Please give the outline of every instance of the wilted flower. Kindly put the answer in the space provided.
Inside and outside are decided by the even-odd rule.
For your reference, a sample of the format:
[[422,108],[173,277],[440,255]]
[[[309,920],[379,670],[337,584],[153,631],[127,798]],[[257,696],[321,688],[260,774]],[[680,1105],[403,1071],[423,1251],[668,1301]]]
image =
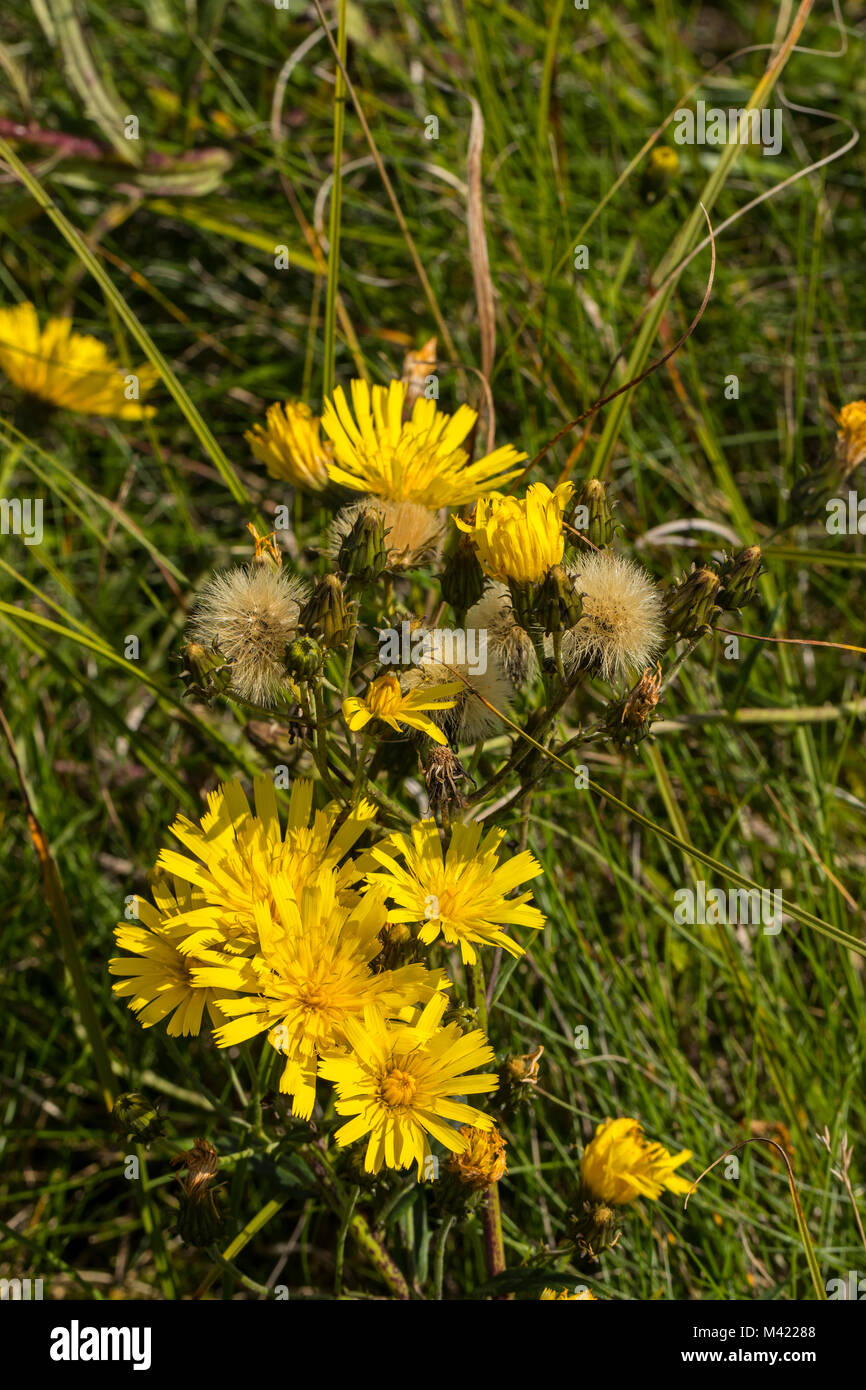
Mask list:
[[462,1126],[459,1133],[467,1142],[467,1148],[451,1157],[448,1164],[448,1172],[462,1184],[474,1191],[483,1191],[502,1179],[507,1174],[506,1142],[495,1127],[488,1130],[481,1130],[472,1126]]
[[454,804],[460,807],[465,806],[465,800],[457,785],[458,781],[472,780],[454,752],[447,746],[431,745],[424,763],[425,784],[431,808],[435,810]]
[[212,1185],[218,1173],[218,1155],[216,1149],[205,1139],[196,1137],[191,1148],[171,1160],[173,1166],[186,1167],[186,1176],[178,1175],[181,1189],[178,1231],[185,1243],[194,1246],[207,1246],[215,1240],[222,1226],[222,1218],[215,1199],[216,1190]]
[[334,445],[335,461],[328,466],[332,480],[347,487],[393,501],[414,502],[431,509],[469,504],[485,491],[503,485],[516,475],[526,455],[507,445],[472,463],[461,446],[476,422],[478,413],[463,404],[452,417],[438,410],[435,402],[419,396],[414,403],[410,420],[404,423],[403,410],[408,385],[395,380],[387,386],[370,386],[363,380],[351,381],[351,409],[341,386],[325,403],[322,425]]
[[285,649],[297,632],[301,605],[308,595],[308,585],[267,562],[252,563],[213,575],[198,597],[189,628],[192,638],[206,647],[218,649],[231,664],[232,688],[240,698],[254,704],[267,705],[284,692],[286,687]]
[[158,372],[148,364],[129,371],[110,357],[104,345],[96,338],[73,331],[72,319],[51,317],[41,331],[36,310],[32,303],[25,302],[13,307],[0,309],[0,367],[18,388],[52,405],[80,413],[134,420],[154,415],[154,409],[141,404],[138,397],[151,389],[158,379]]
[[645,1140],[639,1121],[629,1118],[608,1119],[597,1126],[595,1135],[584,1151],[580,1168],[582,1184],[594,1200],[613,1205],[627,1204],[642,1196],[656,1201],[664,1189],[678,1194],[688,1192],[692,1184],[673,1171],[693,1155],[689,1149],[673,1155],[660,1144]]
[[320,439],[321,422],[305,404],[294,401],[283,404],[276,403],[267,408],[265,428],[257,423],[245,435],[256,458],[265,465],[270,476],[313,492],[322,492],[328,486],[328,465],[333,456],[333,449],[330,443]]
[[586,668],[608,681],[620,679],[631,671],[646,666],[664,644],[665,635],[662,619],[662,596],[656,584],[640,565],[609,550],[586,554],[568,570],[575,586],[582,597],[582,616],[575,626],[562,635],[562,658],[569,675]]

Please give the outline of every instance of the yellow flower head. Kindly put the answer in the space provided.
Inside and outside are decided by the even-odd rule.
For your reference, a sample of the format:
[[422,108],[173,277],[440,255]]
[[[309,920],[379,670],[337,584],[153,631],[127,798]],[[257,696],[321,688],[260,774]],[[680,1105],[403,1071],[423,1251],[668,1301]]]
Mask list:
[[132,376],[136,379],[138,392],[144,394],[153,387],[158,377],[155,368],[143,365],[130,372],[111,358],[103,344],[96,338],[74,332],[70,318],[50,318],[41,331],[34,304],[25,302],[11,308],[0,309],[0,367],[17,387],[55,406],[81,413],[127,419],[140,419],[154,414],[153,408],[143,406],[138,399],[128,399],[126,393]]
[[342,702],[342,713],[351,731],[361,730],[374,718],[399,731],[403,725],[422,732],[439,744],[447,743],[445,735],[423,711],[451,709],[456,701],[452,698],[464,688],[460,681],[422,685],[404,692],[397,675],[387,674],[372,681],[362,698],[351,696]]
[[545,1288],[539,1297],[541,1301],[598,1301],[593,1293],[587,1288],[583,1288],[574,1293],[569,1293],[566,1288],[558,1292],[550,1288]]
[[611,1205],[627,1204],[643,1196],[655,1200],[666,1190],[676,1193],[686,1193],[692,1186],[688,1180],[674,1173],[674,1169],[692,1157],[691,1151],[685,1149],[673,1156],[659,1143],[653,1143],[645,1139],[639,1121],[629,1118],[608,1119],[597,1127],[595,1135],[584,1151],[581,1162],[581,1180],[593,1198]]
[[562,483],[552,490],[542,483],[530,484],[524,499],[494,494],[478,501],[473,522],[467,523],[456,517],[456,526],[472,536],[481,566],[491,578],[505,582],[512,580],[524,584],[540,583],[552,566],[560,563],[564,554],[563,514],[573,490],[572,483]]
[[166,924],[204,902],[202,895],[180,879],[169,880],[165,875],[155,874],[152,881],[153,904],[141,898],[135,903],[141,926],[126,922],[119,923],[114,932],[119,949],[132,953],[109,960],[109,974],[124,977],[112,987],[115,993],[129,998],[129,1006],[144,1028],[168,1018],[167,1031],[169,1036],[199,1035],[205,1005],[213,1022],[218,1025],[226,1020],[219,1005],[234,996],[230,988],[200,988],[191,973],[201,963],[199,959],[182,953],[180,945],[190,933],[184,926],[170,926]]
[[839,431],[837,435],[837,449],[848,470],[852,469],[866,458],[866,401],[858,400],[844,405],[838,415]]
[[321,492],[328,484],[328,466],[333,457],[333,446],[320,438],[321,422],[303,402],[288,402],[284,404],[276,403],[267,409],[265,427],[258,423],[244,435],[257,459],[265,465],[270,476],[314,492]]
[[494,1052],[479,1029],[464,1034],[456,1023],[440,1027],[447,1000],[438,993],[411,1022],[386,1023],[376,1012],[366,1011],[363,1024],[348,1019],[345,1028],[351,1050],[350,1054],[331,1053],[320,1061],[319,1075],[335,1084],[337,1114],[353,1117],[335,1133],[341,1148],[368,1136],[364,1171],[378,1173],[383,1166],[398,1169],[417,1164],[419,1179],[427,1176],[424,1161],[430,1153],[429,1135],[454,1153],[464,1153],[469,1142],[453,1125],[470,1125],[487,1131],[493,1122],[482,1112],[452,1097],[493,1092],[499,1084],[495,1073],[467,1074],[475,1067],[494,1062]]
[[448,1164],[449,1172],[461,1183],[474,1191],[486,1190],[507,1174],[506,1142],[495,1127],[486,1132],[471,1126],[462,1126],[459,1133],[467,1140],[468,1147],[461,1153],[453,1154]]
[[285,835],[281,828],[273,780],[261,775],[254,781],[255,813],[251,811],[239,779],[219,786],[208,798],[208,811],[199,825],[182,816],[170,828],[188,854],[166,849],[159,856],[159,865],[199,890],[195,905],[181,912],[170,925],[183,925],[189,933],[181,949],[194,955],[213,945],[245,955],[258,949],[258,916],[273,900],[273,880],[284,875],[296,894],[321,871],[336,870],[338,891],[345,894],[361,875],[345,857],[371,821],[375,809],[363,800],[335,830],[340,808],[333,806],[312,814],[313,784],[301,778],[292,784]]
[[444,852],[435,821],[429,818],[411,827],[411,838],[399,832],[371,850],[370,855],[385,871],[367,873],[367,883],[381,886],[394,904],[388,915],[391,922],[422,923],[418,938],[426,945],[441,935],[447,944],[459,944],[462,959],[469,964],[476,960],[475,945],[498,945],[517,957],[524,949],[502,930],[506,925],[541,929],[546,918],[531,902],[531,892],[510,896],[515,888],[544,871],[527,850],[500,863],[496,854],[505,832],[493,829],[485,835],[479,823],[453,823],[448,849]]
[[461,446],[476,422],[478,413],[463,404],[452,417],[438,410],[435,402],[424,397],[415,400],[409,420],[402,420],[407,384],[394,380],[387,386],[370,386],[362,380],[351,381],[352,409],[341,386],[336,388],[332,399],[326,399],[321,426],[333,443],[336,460],[327,467],[332,480],[354,490],[397,501],[415,502],[431,509],[468,504],[493,487],[501,487],[519,472],[517,465],[527,457],[508,444],[470,464],[468,454]]
[[369,893],[349,907],[340,903],[336,874],[322,872],[296,896],[285,877],[272,881],[271,905],[259,904],[256,914],[261,952],[253,959],[223,957],[219,963],[202,965],[195,974],[197,982],[254,996],[229,1000],[224,1011],[233,1019],[215,1033],[219,1047],[234,1046],[266,1030],[270,1043],[287,1058],[279,1089],[293,1096],[293,1114],[309,1119],[314,1104],[317,1059],[321,1050],[346,1043],[346,1021],[362,1017],[366,1008],[387,1019],[430,998],[448,983],[442,975],[419,964],[373,973],[370,965],[383,949],[379,935],[388,922],[381,894]]

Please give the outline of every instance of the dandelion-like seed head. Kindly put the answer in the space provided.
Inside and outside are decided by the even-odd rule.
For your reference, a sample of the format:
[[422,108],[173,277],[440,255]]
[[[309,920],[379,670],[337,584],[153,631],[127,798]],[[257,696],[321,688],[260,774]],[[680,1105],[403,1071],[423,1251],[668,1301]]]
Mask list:
[[254,563],[214,574],[199,595],[189,627],[190,636],[207,648],[218,648],[231,664],[232,688],[241,699],[259,705],[271,704],[286,688],[286,648],[296,634],[301,606],[308,594],[308,586],[301,580],[266,562]]
[[663,602],[659,588],[639,564],[609,551],[588,553],[569,570],[583,603],[582,616],[575,627],[565,632],[562,642],[562,659],[569,675],[584,668],[597,673],[610,682],[647,667],[666,641],[662,614]]
[[487,652],[500,667],[514,688],[520,688],[529,677],[536,674],[538,667],[536,655],[529,635],[518,623],[514,613],[510,592],[505,584],[491,583],[480,599],[467,612],[465,622],[467,630],[487,631]]

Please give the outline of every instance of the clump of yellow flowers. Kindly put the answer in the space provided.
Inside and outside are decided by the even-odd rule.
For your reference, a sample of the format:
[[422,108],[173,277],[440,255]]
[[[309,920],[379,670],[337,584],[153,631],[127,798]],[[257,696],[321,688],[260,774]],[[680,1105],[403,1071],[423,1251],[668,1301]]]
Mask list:
[[[605,486],[597,479],[552,484],[526,476],[526,453],[511,444],[477,449],[478,413],[466,404],[447,412],[420,390],[416,370],[382,385],[358,379],[329,393],[320,417],[298,400],[274,403],[246,435],[282,506],[290,489],[305,493],[303,545],[254,532],[256,550],[244,561],[203,576],[188,623],[182,675],[191,701],[229,703],[264,764],[251,777],[214,779],[199,817],[177,816],[144,893],[116,930],[118,951],[108,964],[116,989],[145,1029],[162,1022],[172,1038],[193,1038],[209,1027],[216,1050],[244,1063],[280,1102],[282,1121],[310,1147],[310,1169],[331,1199],[348,1173],[363,1197],[405,1170],[424,1186],[436,1217],[433,1262],[441,1286],[443,1248],[455,1221],[480,1213],[490,1276],[506,1267],[498,1187],[509,1180],[507,1127],[520,1105],[539,1104],[541,1043],[522,1025],[516,1055],[508,1055],[505,1023],[491,1017],[500,995],[492,988],[503,961],[517,971],[548,923],[543,868],[510,817],[531,785],[566,766],[569,718],[586,741],[625,758],[649,733],[664,687],[661,658],[681,641],[693,648],[723,610],[750,601],[761,560],[756,546],[665,589],[618,542]],[[548,1262],[590,1267],[619,1241],[621,1210],[637,1200],[684,1193],[689,1183],[675,1171],[691,1156],[646,1139],[637,1120],[621,1117],[601,1123],[575,1169],[570,1224]],[[352,1206],[345,1220],[392,1291],[403,1289],[391,1257]],[[542,1300],[593,1300],[589,1287],[554,1284],[549,1267]]]

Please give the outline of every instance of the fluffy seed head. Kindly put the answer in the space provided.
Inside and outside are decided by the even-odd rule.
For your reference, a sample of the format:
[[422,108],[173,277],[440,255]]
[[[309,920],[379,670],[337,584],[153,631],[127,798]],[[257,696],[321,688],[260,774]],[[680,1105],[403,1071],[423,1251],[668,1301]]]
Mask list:
[[577,625],[564,634],[562,642],[562,660],[570,674],[587,667],[609,681],[621,678],[631,671],[644,669],[665,643],[660,590],[642,566],[610,551],[588,553],[569,569],[577,589],[583,596],[583,615]]
[[467,629],[486,630],[488,652],[499,665],[514,687],[522,686],[526,679],[537,671],[537,661],[530,637],[517,622],[513,610],[511,597],[507,586],[498,582],[489,585],[480,599],[467,612],[465,621]]
[[190,637],[208,647],[218,647],[232,665],[232,687],[239,697],[254,704],[268,704],[286,687],[285,653],[287,645],[296,634],[301,603],[307,598],[308,588],[303,582],[268,563],[253,563],[214,574],[200,595],[190,624]]
[[425,506],[416,503],[369,496],[340,510],[331,526],[326,549],[331,560],[336,564],[342,542],[349,535],[359,516],[372,510],[381,516],[385,532],[384,539],[388,568],[394,570],[409,569],[424,563],[436,555],[442,538],[443,523],[439,514]]

